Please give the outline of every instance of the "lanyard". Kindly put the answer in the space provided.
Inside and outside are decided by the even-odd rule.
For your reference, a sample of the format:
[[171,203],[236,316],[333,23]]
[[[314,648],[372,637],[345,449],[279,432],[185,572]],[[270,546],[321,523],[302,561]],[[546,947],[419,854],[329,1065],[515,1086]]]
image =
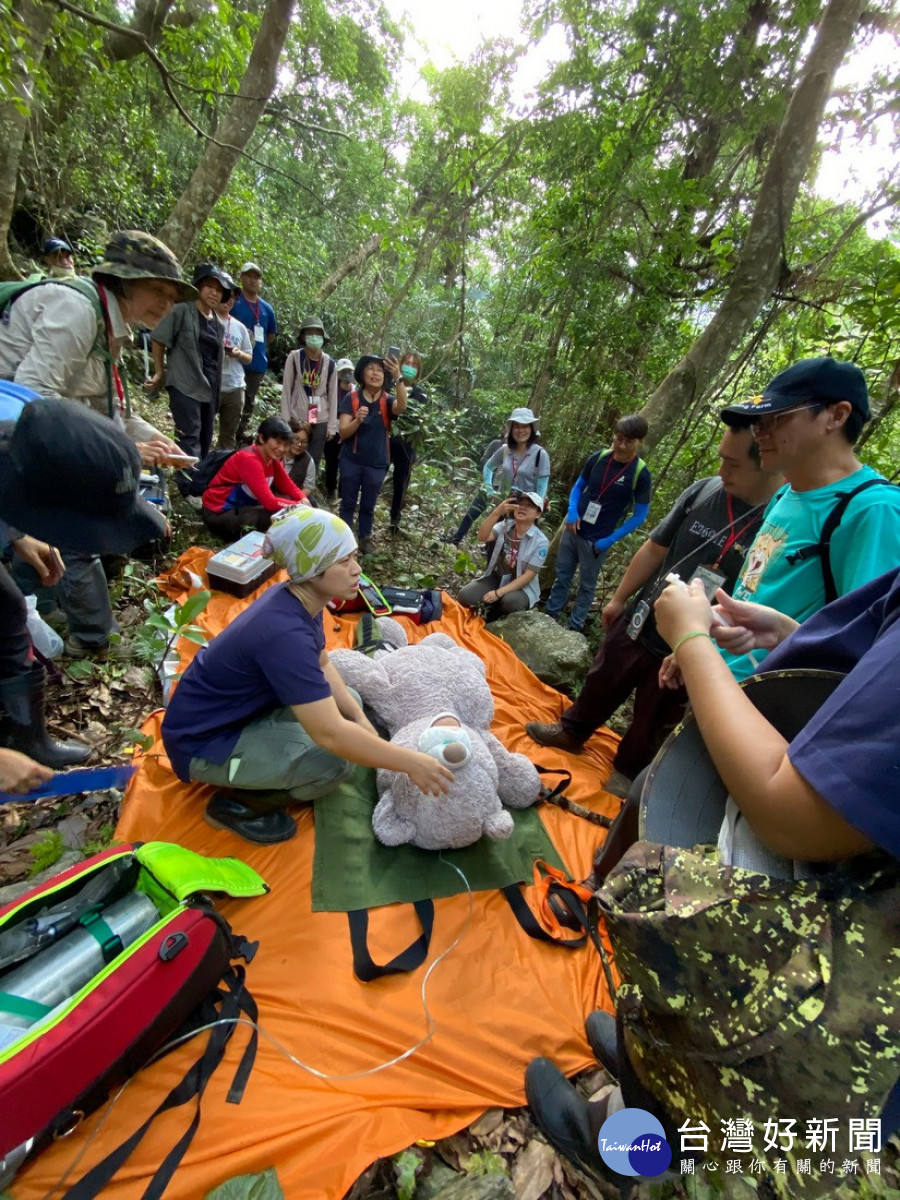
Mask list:
[[257,299],[255,306],[245,297],[244,297],[254,317],[255,324],[259,326],[260,320],[261,303],[260,299]]
[[714,565],[714,569],[718,568],[723,559],[737,540],[754,522],[756,509],[753,510],[749,518],[740,529],[734,529],[735,521],[731,495],[726,492],[726,501],[727,513],[731,530]]
[[512,484],[515,484],[518,473],[521,468],[527,460],[531,451],[531,447],[529,447],[521,458],[517,460],[514,454],[511,455],[511,460]]
[[516,532],[515,525],[513,529],[504,534],[504,539],[507,562],[511,572],[515,571],[519,553],[521,538]]
[[634,457],[622,466],[615,476],[607,482],[607,477],[610,465],[615,461],[611,453],[605,463],[603,479],[596,498],[600,499],[611,486],[616,483],[618,479],[622,477],[634,461]]

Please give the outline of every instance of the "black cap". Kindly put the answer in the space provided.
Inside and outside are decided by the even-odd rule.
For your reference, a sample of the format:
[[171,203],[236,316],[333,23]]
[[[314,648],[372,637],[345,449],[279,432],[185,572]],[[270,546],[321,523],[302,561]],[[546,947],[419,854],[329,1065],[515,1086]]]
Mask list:
[[164,535],[167,522],[159,510],[141,499],[138,492],[141,463],[134,443],[113,421],[73,401],[39,399],[26,404],[15,426],[7,421],[0,437],[0,517],[14,527],[72,553],[121,554]]
[[720,417],[726,424],[741,427],[763,415],[785,411],[816,401],[827,403],[846,401],[867,420],[870,414],[867,388],[863,372],[854,364],[824,356],[801,360],[776,375],[760,395],[721,410]]

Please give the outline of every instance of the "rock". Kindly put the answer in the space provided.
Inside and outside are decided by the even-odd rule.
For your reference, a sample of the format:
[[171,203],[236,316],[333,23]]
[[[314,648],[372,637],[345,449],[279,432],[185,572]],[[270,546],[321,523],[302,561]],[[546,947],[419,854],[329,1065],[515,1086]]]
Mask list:
[[482,1176],[465,1175],[460,1177],[432,1194],[431,1200],[515,1200],[516,1194],[515,1188],[509,1176],[499,1174],[493,1174]]
[[508,643],[517,655],[541,681],[569,694],[574,694],[581,685],[594,657],[583,634],[564,629],[545,614],[530,609],[504,617],[490,624],[489,629]]
[[89,823],[85,817],[80,815],[70,815],[59,821],[56,826],[56,830],[60,835],[66,848],[72,850],[80,850],[87,839]]

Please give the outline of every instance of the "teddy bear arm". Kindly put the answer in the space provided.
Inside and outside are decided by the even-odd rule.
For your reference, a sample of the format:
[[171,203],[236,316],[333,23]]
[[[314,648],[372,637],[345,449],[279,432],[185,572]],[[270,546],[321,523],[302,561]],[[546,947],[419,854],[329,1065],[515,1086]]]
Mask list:
[[510,808],[519,809],[533,805],[539,797],[541,789],[540,778],[536,769],[529,759],[523,755],[511,752],[489,731],[483,733],[483,739],[497,767],[499,776],[498,791],[502,803]]
[[389,789],[384,791],[373,813],[372,822],[373,829],[379,841],[388,846],[396,846],[408,843],[412,840],[417,831],[415,825],[399,816],[395,808],[392,795]]

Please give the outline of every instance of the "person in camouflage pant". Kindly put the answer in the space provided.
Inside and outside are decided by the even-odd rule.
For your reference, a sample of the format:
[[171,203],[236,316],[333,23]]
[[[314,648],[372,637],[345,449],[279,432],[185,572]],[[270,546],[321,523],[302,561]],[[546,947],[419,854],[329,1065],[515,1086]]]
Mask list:
[[[605,1012],[588,1017],[588,1041],[623,1086],[599,1103],[584,1101],[548,1059],[536,1059],[526,1072],[526,1092],[537,1123],[561,1152],[598,1174],[609,1174],[596,1145],[603,1123],[618,1106],[643,1107],[660,1119],[676,1154],[681,1130],[706,1126],[710,1164],[722,1165],[729,1121],[743,1120],[760,1134],[774,1123],[793,1133],[754,1143],[754,1152],[775,1191],[785,1195],[834,1195],[836,1184],[813,1140],[803,1145],[804,1133],[827,1119],[840,1119],[843,1156],[854,1150],[847,1128],[879,1126],[869,1143],[874,1156],[900,1124],[900,945],[900,807],[896,803],[900,733],[900,572],[897,568],[841,598],[799,626],[774,610],[718,594],[717,613],[731,624],[718,626],[700,585],[671,585],[656,602],[657,627],[674,651],[710,759],[734,807],[729,831],[747,823],[746,845],[756,840],[766,873],[736,853],[737,841],[720,833],[718,848],[635,844],[595,897],[623,981],[616,994],[616,1022]],[[844,676],[796,736],[786,741],[738,685],[718,653],[713,637],[743,652],[765,647],[767,673],[827,668]],[[690,785],[661,797],[676,830],[680,803],[692,819]]]

